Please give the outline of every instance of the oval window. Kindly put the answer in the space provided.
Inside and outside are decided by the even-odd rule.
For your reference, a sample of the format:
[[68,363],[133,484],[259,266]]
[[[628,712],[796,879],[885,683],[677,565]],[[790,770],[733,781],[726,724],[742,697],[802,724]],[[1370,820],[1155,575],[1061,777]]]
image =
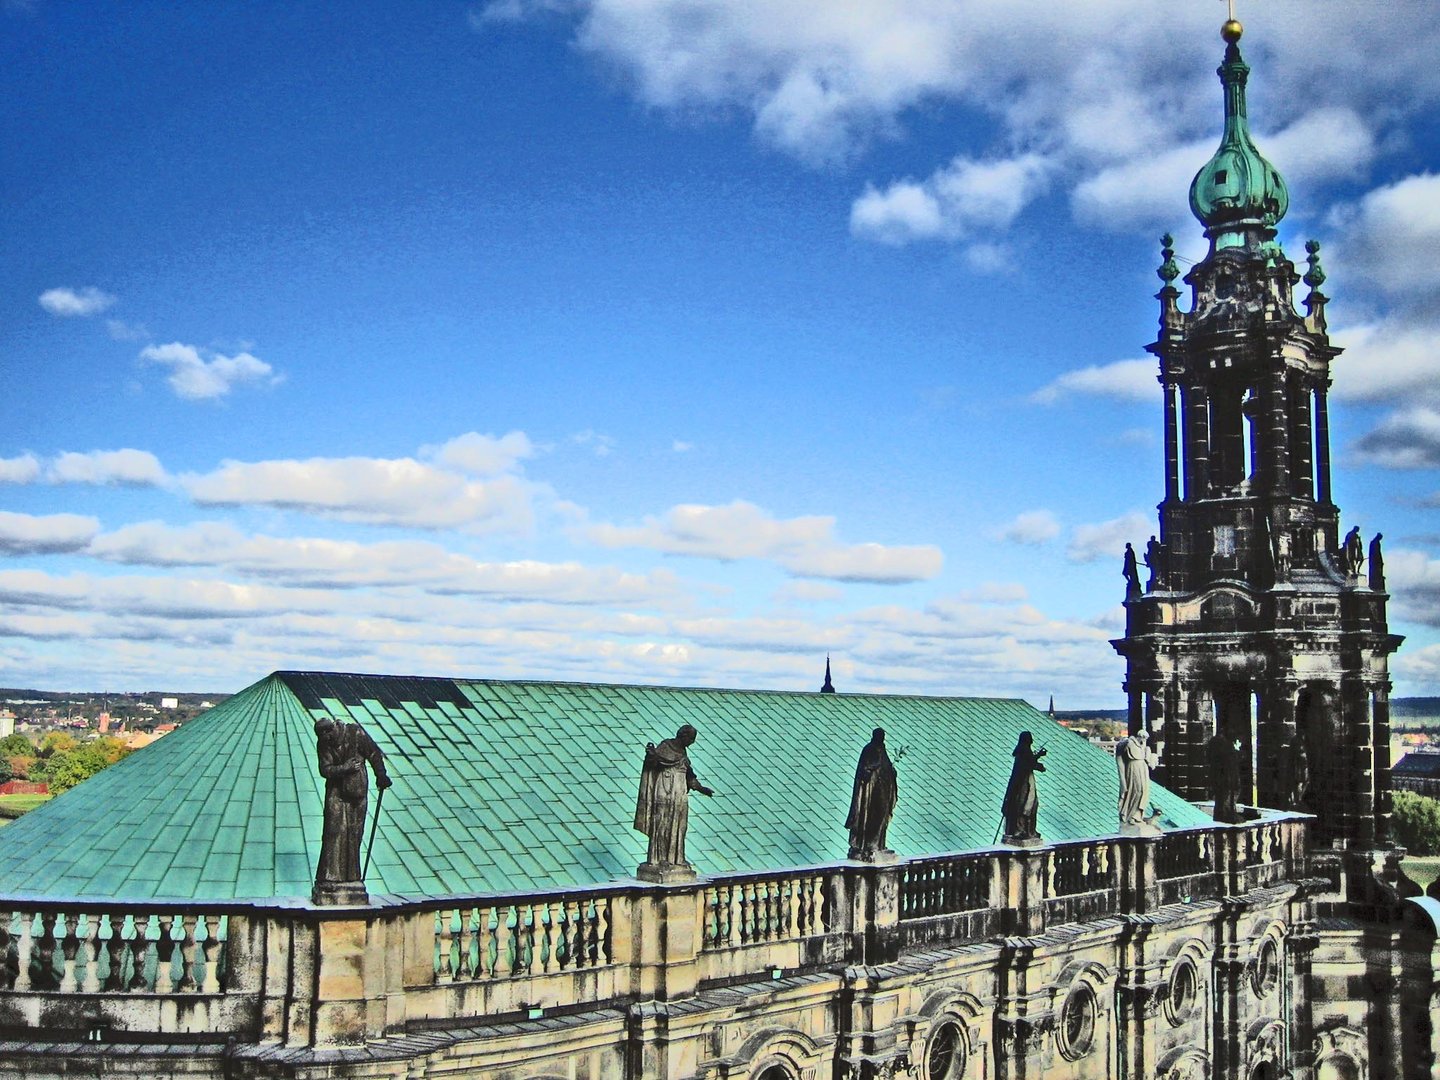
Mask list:
[[925,1061],[927,1080],[959,1080],[964,1074],[966,1062],[966,1040],[963,1032],[957,1023],[947,1021],[941,1024],[931,1038]]
[[1071,1060],[1082,1058],[1094,1048],[1098,1008],[1093,990],[1086,983],[1079,983],[1069,993],[1062,1008],[1059,1029],[1059,1040],[1062,1053]]

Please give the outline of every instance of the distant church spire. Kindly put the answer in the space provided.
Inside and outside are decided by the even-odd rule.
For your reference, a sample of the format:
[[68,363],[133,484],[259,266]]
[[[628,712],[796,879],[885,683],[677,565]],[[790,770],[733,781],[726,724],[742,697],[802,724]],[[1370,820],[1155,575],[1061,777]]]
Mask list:
[[833,684],[831,674],[830,658],[827,653],[824,680],[820,693],[837,693]]
[[1053,693],[1049,700],[1048,714],[1051,718],[1055,718],[1055,701]]

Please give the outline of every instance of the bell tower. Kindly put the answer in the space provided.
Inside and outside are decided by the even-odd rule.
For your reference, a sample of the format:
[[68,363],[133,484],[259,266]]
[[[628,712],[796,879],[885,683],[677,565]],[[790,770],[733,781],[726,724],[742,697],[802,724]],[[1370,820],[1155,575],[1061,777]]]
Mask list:
[[[1337,349],[1328,338],[1318,242],[1310,241],[1303,280],[1282,250],[1275,231],[1290,201],[1284,180],[1251,139],[1246,112],[1247,65],[1238,47],[1243,28],[1232,18],[1221,31],[1227,47],[1218,71],[1224,94],[1224,126],[1219,148],[1191,182],[1190,205],[1210,244],[1208,255],[1183,278],[1190,291],[1189,311],[1181,309],[1172,239],[1163,238],[1159,338],[1147,348],[1158,360],[1163,397],[1165,473],[1158,532],[1144,552],[1150,578],[1142,584],[1134,556],[1127,556],[1126,635],[1111,643],[1126,660],[1130,731],[1145,729],[1163,746],[1156,779],[1195,802],[1213,798],[1212,761],[1218,746],[1238,758],[1239,803],[1314,813],[1313,841],[1320,847],[1372,847],[1385,843],[1389,809],[1389,658],[1402,639],[1389,633],[1380,536],[1365,550],[1356,527],[1345,535],[1332,493],[1327,395]],[[1291,290],[1302,281],[1309,288],[1301,311]]]

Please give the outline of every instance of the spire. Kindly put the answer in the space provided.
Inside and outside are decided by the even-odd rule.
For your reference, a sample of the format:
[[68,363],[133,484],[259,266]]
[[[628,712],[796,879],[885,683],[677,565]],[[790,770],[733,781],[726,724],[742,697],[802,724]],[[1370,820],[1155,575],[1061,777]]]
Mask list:
[[1250,70],[1237,47],[1244,28],[1232,18],[1221,29],[1227,45],[1223,62],[1217,70],[1224,89],[1224,128],[1219,148],[1191,182],[1190,195],[1191,211],[1205,227],[1213,249],[1247,246],[1252,240],[1269,253],[1274,249],[1274,227],[1288,210],[1288,191],[1284,181],[1272,164],[1260,154],[1249,133],[1245,89]]
[[837,693],[832,681],[831,674],[830,658],[827,653],[824,681],[819,693]]
[[1055,703],[1054,696],[1052,693],[1049,700],[1048,715],[1053,719],[1055,716]]

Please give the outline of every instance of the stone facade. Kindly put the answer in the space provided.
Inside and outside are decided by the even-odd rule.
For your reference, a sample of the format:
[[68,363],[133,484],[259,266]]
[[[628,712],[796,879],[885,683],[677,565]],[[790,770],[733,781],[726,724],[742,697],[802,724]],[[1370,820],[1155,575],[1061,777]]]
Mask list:
[[1305,816],[1275,813],[1242,825],[911,860],[881,866],[847,863],[796,872],[711,878],[678,888],[634,883],[556,895],[457,898],[352,909],[233,905],[178,912],[159,906],[12,905],[0,1021],[0,1075],[39,1080],[76,1074],[159,1077],[471,1077],[495,1080],[829,1080],[833,1078],[1028,1078],[1409,1077],[1431,1074],[1435,1001],[1395,993],[1398,986],[1432,986],[1434,929],[1421,906],[1377,893],[1370,900],[1386,920],[1318,919],[1315,897],[1333,886],[1309,873]]

